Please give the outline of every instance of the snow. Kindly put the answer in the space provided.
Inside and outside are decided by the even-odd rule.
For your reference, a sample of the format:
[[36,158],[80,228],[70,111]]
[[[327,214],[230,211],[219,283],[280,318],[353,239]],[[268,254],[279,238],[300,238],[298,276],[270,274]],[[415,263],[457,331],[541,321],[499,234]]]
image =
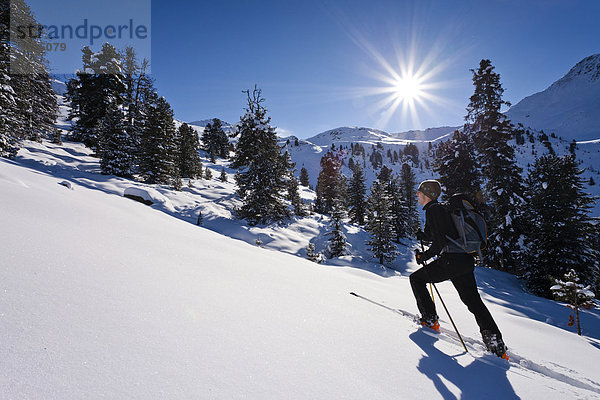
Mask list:
[[[159,186],[150,186],[99,174],[97,161],[84,146],[68,142],[63,146],[27,142],[15,161],[0,160],[0,219],[5,229],[0,230],[0,338],[0,393],[7,399],[188,399],[395,399],[450,398],[530,399],[547,398],[591,399],[600,396],[600,373],[595,362],[600,355],[600,312],[596,310],[580,312],[585,336],[580,337],[566,326],[570,310],[561,304],[526,294],[517,278],[501,272],[477,268],[476,275],[482,296],[501,328],[511,356],[511,363],[480,354],[476,324],[449,282],[436,285],[474,356],[464,353],[458,342],[432,338],[417,329],[411,320],[348,294],[354,291],[392,308],[417,312],[407,275],[417,267],[407,254],[399,258],[392,270],[351,256],[339,266],[314,264],[296,255],[328,222],[316,216],[292,221],[289,225],[246,228],[246,234],[255,238],[258,233],[266,249],[222,234],[242,235],[243,225],[224,216],[235,206],[232,182],[192,181],[193,187],[176,193]],[[145,189],[141,193],[156,195],[151,188],[171,202],[174,212],[159,204],[148,206],[122,197],[128,187]],[[211,229],[195,226],[189,213],[201,207]],[[69,180],[77,190],[67,190],[56,183]],[[362,232],[345,230],[349,240]],[[442,327],[452,328],[446,317],[442,317]]]
[[543,129],[548,134],[553,132],[562,137],[571,138],[584,142],[600,139],[600,97],[600,80],[598,74],[600,63],[600,54],[586,58],[576,65],[563,77],[541,92],[528,96],[519,102],[506,113],[512,122],[516,123],[520,122],[526,127],[532,127],[539,130]]

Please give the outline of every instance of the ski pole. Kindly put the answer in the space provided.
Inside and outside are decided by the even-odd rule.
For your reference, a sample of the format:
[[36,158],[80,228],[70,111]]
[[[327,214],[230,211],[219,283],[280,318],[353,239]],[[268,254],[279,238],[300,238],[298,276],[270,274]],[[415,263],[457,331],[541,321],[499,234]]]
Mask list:
[[[449,318],[458,337],[466,352],[468,353],[468,351],[464,342],[447,308],[435,284],[430,282],[430,284],[435,290],[442,304],[445,311]],[[422,239],[420,242],[421,244],[422,251],[424,251],[424,247]],[[423,263],[424,266],[427,265],[424,261]],[[433,298],[433,294],[432,292],[432,296]]]

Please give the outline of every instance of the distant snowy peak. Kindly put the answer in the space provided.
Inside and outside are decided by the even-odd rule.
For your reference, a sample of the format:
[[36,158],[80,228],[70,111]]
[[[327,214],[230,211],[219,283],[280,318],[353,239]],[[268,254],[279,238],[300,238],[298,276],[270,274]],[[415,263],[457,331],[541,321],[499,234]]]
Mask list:
[[329,130],[328,130],[306,140],[318,146],[325,146],[334,143],[347,143],[370,142],[376,142],[394,139],[389,133],[377,129],[362,127],[341,127]]
[[308,139],[309,142],[319,146],[328,146],[334,143],[338,144],[343,143],[377,143],[388,144],[405,145],[411,142],[435,141],[446,137],[453,132],[456,128],[450,127],[430,128],[423,131],[417,130],[399,133],[390,133],[373,128],[361,127],[339,127],[321,133]]
[[462,127],[453,127],[443,126],[445,127],[429,128],[422,130],[413,130],[405,132],[392,134],[395,137],[401,139],[415,141],[432,141],[445,140],[449,138],[455,130],[460,130]]
[[513,123],[521,123],[525,126],[550,133],[555,133],[567,140],[586,141],[600,139],[600,53],[586,58],[575,65],[568,73],[545,90],[527,97],[522,100],[509,110],[506,114]]
[[596,54],[588,57],[584,59],[578,63],[562,78],[553,85],[562,85],[567,83],[575,79],[584,79],[592,83],[598,81],[600,78],[600,54]]

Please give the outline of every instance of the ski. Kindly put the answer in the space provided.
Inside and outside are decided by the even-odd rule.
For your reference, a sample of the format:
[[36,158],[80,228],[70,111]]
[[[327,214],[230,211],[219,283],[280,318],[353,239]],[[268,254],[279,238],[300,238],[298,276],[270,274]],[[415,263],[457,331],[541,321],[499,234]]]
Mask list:
[[[416,314],[400,309],[393,308],[351,291],[349,294],[356,297],[405,317],[410,319],[418,324],[419,324],[419,318]],[[440,336],[449,341],[460,344],[460,341],[455,337],[454,332],[448,329],[441,327],[437,330],[424,327],[423,332],[432,336],[436,337]],[[471,338],[464,338],[473,352],[465,351],[477,358],[480,358],[474,355],[478,352],[475,346],[485,349],[487,346],[478,340]],[[506,354],[502,358],[508,362],[510,357]],[[486,350],[486,354],[491,354]]]

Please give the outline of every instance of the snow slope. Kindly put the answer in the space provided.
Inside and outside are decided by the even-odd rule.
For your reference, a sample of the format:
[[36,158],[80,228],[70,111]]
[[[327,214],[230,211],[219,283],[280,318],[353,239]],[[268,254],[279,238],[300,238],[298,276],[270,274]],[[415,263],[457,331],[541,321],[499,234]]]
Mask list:
[[539,130],[543,129],[548,134],[553,132],[562,137],[579,141],[595,140],[600,138],[600,53],[584,59],[577,64],[562,78],[543,91],[524,98],[507,112],[507,116],[515,123],[519,122],[528,127],[532,127]]
[[[595,362],[600,355],[600,314],[596,311],[583,313],[584,337],[579,337],[566,327],[568,308],[524,293],[515,277],[492,270],[476,271],[482,295],[503,331],[513,359],[510,364],[481,352],[476,325],[449,283],[437,285],[473,354],[465,354],[455,341],[433,338],[416,329],[411,320],[348,294],[352,290],[390,307],[416,311],[407,276],[416,266],[407,258],[398,273],[376,274],[359,268],[320,266],[295,256],[257,247],[192,224],[169,213],[122,197],[122,188],[132,183],[94,173],[98,163],[77,145],[67,143],[64,147],[29,143],[16,161],[0,160],[0,219],[4,228],[0,232],[0,338],[0,394],[7,399],[338,399],[419,399],[423,398],[508,399],[591,399],[600,397],[600,373]],[[206,192],[186,193],[200,201],[221,202],[209,187]],[[287,240],[293,248],[292,235],[273,238],[282,248]],[[176,208],[180,205],[164,188],[156,187]],[[59,183],[70,180],[71,190]],[[451,328],[444,317],[442,326]]]

